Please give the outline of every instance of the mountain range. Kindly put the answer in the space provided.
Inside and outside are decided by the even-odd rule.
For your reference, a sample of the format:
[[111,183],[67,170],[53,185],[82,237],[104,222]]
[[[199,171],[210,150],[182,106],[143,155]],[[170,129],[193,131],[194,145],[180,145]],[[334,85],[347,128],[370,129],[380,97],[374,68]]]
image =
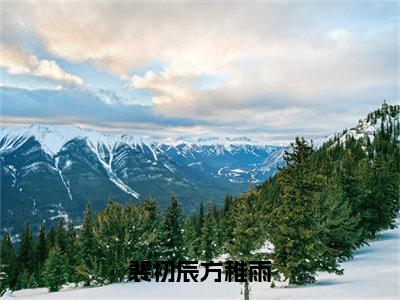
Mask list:
[[[77,224],[81,221],[83,209],[89,202],[94,210],[101,210],[110,199],[124,203],[129,201],[140,202],[146,197],[154,197],[162,208],[166,207],[172,194],[176,194],[181,202],[185,213],[190,213],[197,209],[199,203],[211,201],[218,206],[227,194],[236,195],[274,175],[280,167],[284,167],[283,154],[288,145],[277,144],[271,145],[245,137],[235,138],[210,137],[204,138],[183,137],[171,138],[154,136],[150,137],[127,134],[107,134],[92,130],[69,125],[35,124],[27,127],[5,128],[0,129],[1,198],[1,231],[21,232],[23,224],[28,222],[34,227],[43,222],[51,226],[61,217],[66,220],[73,219]],[[314,142],[314,147],[318,147],[327,142],[343,142],[348,137],[373,139],[380,126],[395,126],[396,135],[398,140],[400,129],[399,121],[400,105],[393,106],[384,103],[382,107],[360,120],[355,127],[338,132]]]
[[34,124],[28,127],[4,128],[0,129],[1,199],[1,207],[2,231],[21,232],[23,223],[28,222],[35,227],[42,222],[53,224],[61,217],[79,222],[86,203],[90,202],[93,209],[100,210],[111,198],[123,203],[129,201],[141,201],[146,197],[154,197],[159,203],[161,207],[165,207],[173,192],[180,199],[185,212],[189,213],[198,207],[199,202],[211,201],[218,205],[226,194],[237,194],[244,191],[251,185],[257,184],[274,174],[283,163],[282,156],[285,147],[281,145],[268,145],[245,137],[239,138],[219,138],[215,137],[201,138],[182,137],[174,138],[137,136],[131,134],[113,135],[69,125]]

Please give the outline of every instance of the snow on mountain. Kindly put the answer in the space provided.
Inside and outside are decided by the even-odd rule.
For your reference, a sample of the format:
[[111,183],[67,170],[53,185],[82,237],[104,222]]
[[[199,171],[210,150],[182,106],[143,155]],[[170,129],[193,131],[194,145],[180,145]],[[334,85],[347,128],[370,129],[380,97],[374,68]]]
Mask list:
[[[339,131],[335,133],[320,139],[314,141],[314,147],[320,147],[324,143],[335,138],[335,137],[339,137],[339,143],[344,143],[348,137],[352,137],[356,139],[367,137],[372,141],[374,139],[374,135],[380,130],[381,126],[387,127],[391,124],[395,126],[399,127],[400,121],[400,105],[389,105],[384,102],[380,108],[373,112],[369,114],[365,118],[359,119],[357,126],[343,131]],[[399,139],[399,135],[397,135],[397,139]]]
[[130,134],[107,134],[92,130],[72,125],[33,124],[27,127],[5,128],[0,128],[0,140],[6,139],[0,147],[0,151],[6,151],[14,148],[31,136],[35,137],[36,140],[40,142],[45,151],[52,156],[58,153],[67,142],[76,138],[85,139],[90,142],[93,147],[97,147],[100,143],[110,149],[123,143],[135,147],[143,148],[145,144],[153,153],[154,159],[157,159],[156,148],[161,145],[167,145],[173,147],[180,145],[186,145],[186,151],[196,147],[211,146],[216,147],[220,153],[224,151],[231,152],[233,146],[267,146],[265,142],[259,141],[246,137],[196,137],[182,136],[174,138],[168,137],[146,136],[142,136]]
[[132,145],[137,145],[142,143],[141,139],[131,135],[127,136],[116,136],[105,134],[89,129],[82,128],[72,125],[61,125],[39,124],[34,124],[27,127],[5,128],[0,129],[0,140],[7,137],[7,143],[0,146],[0,151],[4,151],[11,148],[10,146],[15,145],[15,141],[27,139],[32,136],[38,141],[49,155],[54,155],[58,153],[67,142],[77,138],[85,139],[90,142],[93,146],[97,147],[98,144],[102,144],[110,148],[116,144],[119,141],[123,140]]
[[[141,136],[133,134],[108,134],[76,126],[36,124],[26,127],[0,129],[0,157],[2,177],[1,217],[5,228],[12,228],[19,233],[22,219],[28,221],[34,226],[45,220],[53,220],[61,214],[54,210],[55,205],[72,219],[80,218],[86,202],[90,201],[95,209],[101,209],[111,197],[121,202],[142,200],[147,196],[154,196],[163,208],[168,203],[171,193],[175,193],[181,201],[186,212],[196,209],[199,201],[213,200],[216,204],[221,203],[226,194],[237,194],[246,190],[249,182],[258,183],[273,175],[276,169],[273,165],[269,171],[259,172],[258,167],[270,156],[283,147],[273,146],[247,138],[191,137],[178,137],[174,138]],[[35,215],[26,203],[35,203]]]
[[260,166],[258,170],[264,174],[271,174],[272,172],[276,172],[279,167],[283,167],[285,164],[283,160],[283,156],[285,148],[279,150],[274,152],[264,160],[262,164]]

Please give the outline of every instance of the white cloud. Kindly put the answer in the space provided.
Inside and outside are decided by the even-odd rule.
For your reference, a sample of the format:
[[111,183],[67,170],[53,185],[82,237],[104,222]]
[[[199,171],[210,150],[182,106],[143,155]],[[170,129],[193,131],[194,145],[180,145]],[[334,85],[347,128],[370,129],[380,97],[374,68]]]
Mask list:
[[[231,126],[240,123],[243,130],[260,130],[260,124],[276,128],[302,128],[311,123],[325,132],[337,129],[336,118],[346,115],[349,124],[354,121],[353,112],[365,113],[382,98],[394,99],[398,93],[398,32],[395,13],[395,4],[319,3],[298,4],[294,3],[253,3],[249,4],[229,3],[140,3],[123,1],[114,4],[110,2],[82,3],[78,6],[74,3],[23,3],[25,15],[21,16],[22,6],[9,4],[7,16],[14,16],[26,26],[30,26],[33,32],[50,54],[77,63],[91,61],[99,68],[115,74],[135,90],[143,89],[153,94],[153,107],[155,112],[167,117],[181,117],[210,122],[222,122]],[[36,72],[42,76],[67,77],[49,62],[34,64]],[[8,63],[9,72],[34,72],[32,68],[24,69],[26,65],[32,64],[29,57],[23,57],[24,63]],[[224,78],[210,89],[201,88],[201,80],[215,77]],[[154,62],[165,66],[163,70],[149,68]],[[336,119],[321,117],[334,111]],[[18,26],[16,21],[12,26],[14,32]],[[107,96],[105,101],[115,101]]]
[[30,55],[22,50],[4,45],[1,46],[2,58],[0,62],[0,66],[5,68],[9,74],[16,75],[24,74],[26,75],[30,75],[47,79],[66,84],[83,85],[83,82],[81,78],[77,76],[67,72],[60,68],[58,64],[53,60],[39,60],[35,55]]
[[36,66],[33,70],[32,75],[49,79],[66,83],[73,84],[82,85],[83,83],[82,79],[79,77],[66,72],[60,68],[54,60],[41,60]]

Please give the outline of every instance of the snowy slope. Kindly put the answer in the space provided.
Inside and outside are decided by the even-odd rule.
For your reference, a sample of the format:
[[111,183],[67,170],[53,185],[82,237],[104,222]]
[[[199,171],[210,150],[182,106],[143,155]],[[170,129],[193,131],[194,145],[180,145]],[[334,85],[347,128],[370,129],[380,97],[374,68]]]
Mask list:
[[[371,113],[366,117],[359,120],[357,126],[354,127],[347,130],[337,132],[320,139],[318,139],[313,143],[315,147],[319,147],[323,145],[323,143],[327,142],[335,137],[339,137],[339,143],[343,143],[348,137],[352,137],[356,139],[367,137],[372,141],[374,137],[374,134],[376,134],[382,125],[386,127],[391,123],[395,126],[399,127],[400,119],[399,106],[390,106],[384,103],[379,109]],[[397,113],[393,111],[391,113],[390,109],[397,109]],[[399,139],[399,136],[396,137]]]
[[109,148],[115,147],[122,142],[131,145],[137,145],[141,146],[144,144],[148,145],[151,141],[134,135],[117,135],[105,134],[90,129],[82,128],[78,126],[70,125],[33,124],[27,127],[5,128],[0,128],[0,140],[4,139],[7,141],[1,145],[0,152],[6,151],[15,147],[15,142],[19,140],[22,141],[32,136],[38,141],[46,152],[50,155],[55,155],[61,150],[66,143],[76,138],[80,138],[86,140],[96,148],[98,144],[102,144]]
[[120,144],[143,147],[143,145],[149,146],[153,150],[160,145],[167,145],[173,147],[184,144],[189,149],[195,147],[212,146],[216,146],[222,151],[232,152],[232,146],[264,146],[268,145],[264,142],[245,137],[191,137],[187,136],[173,137],[142,136],[130,134],[106,134],[93,130],[71,125],[34,124],[26,127],[6,128],[0,128],[0,140],[5,139],[4,143],[0,147],[0,153],[9,150],[18,145],[31,136],[35,137],[49,155],[54,155],[58,153],[66,143],[76,138],[80,138],[88,140],[93,145],[102,144],[110,148],[118,146]]
[[[368,299],[399,299],[400,295],[399,285],[400,263],[400,228],[383,232],[378,239],[372,242],[370,247],[365,246],[357,251],[353,260],[341,264],[345,270],[345,274],[341,276],[330,274],[318,274],[318,283],[299,288],[279,288],[271,289],[267,283],[252,285],[250,299]],[[98,300],[115,299],[234,299],[242,299],[240,292],[240,285],[236,283],[215,283],[210,280],[200,283],[162,283],[150,282],[114,284],[95,288],[79,288],[48,294],[46,289],[34,289],[18,291],[11,295],[2,297],[4,299],[50,299],[59,300],[76,299],[87,300],[94,299]]]
[[246,190],[249,182],[259,183],[275,173],[277,161],[271,159],[271,166],[266,166],[265,171],[260,171],[258,166],[264,166],[267,158],[283,148],[247,138],[215,137],[179,137],[173,138],[140,136],[132,133],[124,134],[109,134],[69,125],[35,124],[27,127],[7,128],[0,129],[0,149],[1,195],[0,199],[2,226],[0,231],[7,230],[17,233],[21,232],[23,225],[21,219],[35,227],[44,220],[51,226],[61,214],[79,223],[86,202],[90,201],[94,209],[101,210],[111,197],[122,203],[129,201],[140,201],[149,196],[156,198],[162,208],[166,206],[172,192],[178,196],[186,213],[198,208],[198,202],[210,200],[217,204],[222,202],[225,194],[237,194]]

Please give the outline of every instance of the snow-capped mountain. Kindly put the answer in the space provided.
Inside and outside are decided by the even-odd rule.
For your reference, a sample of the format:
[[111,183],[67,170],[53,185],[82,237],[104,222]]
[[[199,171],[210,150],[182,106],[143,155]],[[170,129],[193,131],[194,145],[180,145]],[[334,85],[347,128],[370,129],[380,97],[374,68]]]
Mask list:
[[[16,232],[20,232],[24,222],[29,222],[34,225],[44,221],[48,223],[60,217],[80,220],[85,205],[89,201],[95,210],[101,209],[111,197],[121,202],[132,201],[140,201],[149,196],[154,196],[163,208],[167,204],[172,193],[176,194],[181,201],[186,212],[194,210],[200,201],[222,202],[225,194],[236,194],[246,190],[250,184],[259,183],[275,173],[284,164],[282,158],[286,146],[270,145],[247,138],[230,138],[210,137],[204,138],[182,137],[174,138],[141,136],[130,134],[113,135],[73,126],[60,126],[39,124],[26,127],[0,129],[1,197],[1,209],[2,229],[11,228]],[[342,142],[349,136],[356,138],[368,137],[372,139],[381,126],[393,126],[397,139],[400,132],[399,118],[400,106],[383,103],[382,107],[359,121],[357,126],[314,142],[314,146],[318,147],[327,142]]]
[[341,131],[339,131],[324,138],[318,140],[314,142],[314,147],[321,147],[324,143],[334,139],[343,144],[345,140],[350,137],[357,139],[366,138],[368,137],[372,142],[376,133],[382,126],[386,128],[389,126],[395,126],[395,136],[399,141],[400,123],[400,105],[388,105],[385,101],[380,108],[375,111],[368,114],[366,118],[359,119],[358,123],[355,127]]
[[132,134],[113,135],[73,126],[36,124],[28,127],[6,128],[0,130],[1,193],[2,227],[13,227],[17,232],[21,227],[21,220],[37,224],[43,221],[50,222],[60,217],[78,220],[86,203],[90,201],[94,209],[101,209],[112,196],[120,202],[133,201],[140,201],[149,196],[155,197],[162,207],[166,205],[172,193],[177,194],[183,204],[184,209],[189,212],[197,207],[199,201],[208,201],[221,202],[226,194],[236,194],[247,189],[250,182],[258,183],[275,173],[279,164],[283,147],[279,146],[266,145],[248,138],[202,138],[182,137],[174,138],[137,136]]

